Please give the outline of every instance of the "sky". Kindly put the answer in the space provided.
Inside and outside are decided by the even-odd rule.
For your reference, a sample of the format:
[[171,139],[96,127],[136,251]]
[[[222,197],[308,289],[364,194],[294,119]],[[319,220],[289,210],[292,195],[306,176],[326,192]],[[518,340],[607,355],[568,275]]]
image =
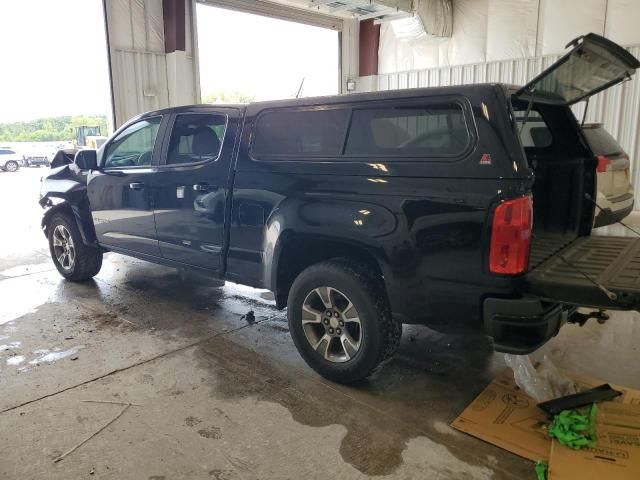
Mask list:
[[200,51],[200,71],[201,91],[203,95],[220,90],[238,91],[253,96],[258,100],[294,97],[304,76],[303,96],[336,94],[339,90],[339,64],[338,33],[332,30],[197,4],[198,47]]
[[84,114],[89,115],[108,114],[110,106],[107,54],[101,0],[0,0],[0,17],[2,24],[0,31],[0,122],[22,121],[51,116]]
[[[0,0],[0,118],[0,122],[20,121],[59,115],[109,115],[110,95],[105,33],[101,0]],[[330,30],[197,4],[201,91],[203,96],[220,90],[239,91],[259,100],[294,97],[304,76],[303,96],[334,94],[339,89],[338,66],[338,32]]]

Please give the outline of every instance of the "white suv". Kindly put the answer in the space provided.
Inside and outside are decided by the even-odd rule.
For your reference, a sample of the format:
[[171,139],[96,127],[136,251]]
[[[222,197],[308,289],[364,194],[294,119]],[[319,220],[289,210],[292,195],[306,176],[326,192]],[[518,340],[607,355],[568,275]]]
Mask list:
[[0,169],[6,171],[13,172],[17,171],[22,163],[22,157],[12,150],[8,149],[0,148]]
[[621,220],[632,212],[634,207],[634,190],[630,180],[630,158],[614,137],[605,130],[601,124],[587,124],[582,127],[588,143],[598,160],[597,171],[597,203],[598,207],[594,223],[594,227],[609,225]]

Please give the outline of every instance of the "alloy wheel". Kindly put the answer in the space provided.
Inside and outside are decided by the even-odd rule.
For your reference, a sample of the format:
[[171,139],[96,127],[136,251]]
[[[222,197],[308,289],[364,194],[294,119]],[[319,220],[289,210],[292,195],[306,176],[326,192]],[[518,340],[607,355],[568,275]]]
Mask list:
[[63,225],[57,225],[54,230],[52,239],[54,254],[59,264],[65,271],[69,271],[73,269],[75,263],[76,255],[75,247],[69,230]]
[[305,336],[311,347],[328,361],[334,363],[344,363],[353,358],[360,350],[363,335],[361,322],[357,311],[353,304],[345,294],[331,287],[324,286],[313,289],[306,297],[303,303],[301,321]]

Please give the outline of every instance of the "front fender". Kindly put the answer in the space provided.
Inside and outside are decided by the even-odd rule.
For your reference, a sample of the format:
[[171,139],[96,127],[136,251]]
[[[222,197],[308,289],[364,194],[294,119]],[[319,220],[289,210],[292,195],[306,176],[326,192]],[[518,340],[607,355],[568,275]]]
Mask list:
[[41,223],[44,234],[48,235],[47,227],[54,214],[63,212],[72,216],[75,220],[81,235],[84,244],[97,246],[97,239],[91,213],[86,186],[86,175],[73,165],[65,165],[54,169],[42,178],[40,197],[39,203],[42,207],[47,209],[44,214]]

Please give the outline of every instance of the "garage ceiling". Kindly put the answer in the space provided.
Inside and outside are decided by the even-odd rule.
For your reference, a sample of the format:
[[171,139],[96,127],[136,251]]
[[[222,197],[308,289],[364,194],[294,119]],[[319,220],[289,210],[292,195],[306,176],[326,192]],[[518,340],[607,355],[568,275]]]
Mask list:
[[308,0],[304,0],[304,9],[301,3],[293,1],[288,1],[246,0],[197,0],[198,3],[264,16],[340,31],[343,30],[343,17],[332,15],[307,8]]
[[361,21],[370,19],[374,19],[374,23],[383,23],[413,16],[411,0],[341,0],[308,0],[309,7],[327,11],[332,14],[347,14]]
[[412,0],[197,0],[198,3],[296,22],[316,26],[338,30],[343,30],[343,20],[348,19],[366,20],[373,19],[375,23],[382,23],[412,16]]

